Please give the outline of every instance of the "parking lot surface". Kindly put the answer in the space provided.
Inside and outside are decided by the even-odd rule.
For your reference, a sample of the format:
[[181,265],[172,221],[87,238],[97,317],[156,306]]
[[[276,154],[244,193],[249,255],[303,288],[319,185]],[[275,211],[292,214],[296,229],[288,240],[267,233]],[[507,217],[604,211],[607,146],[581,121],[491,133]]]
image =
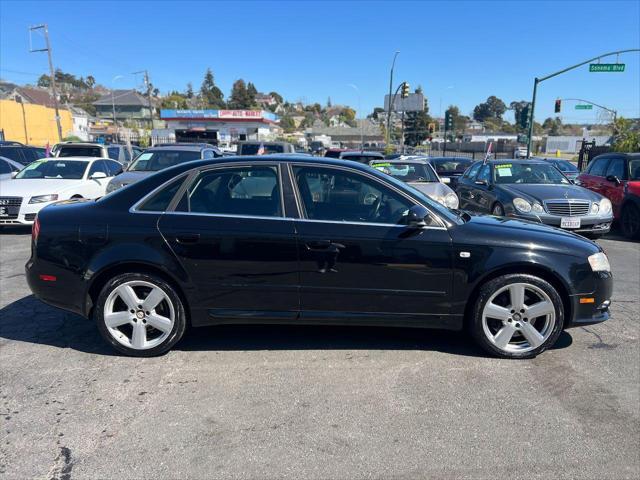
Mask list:
[[30,238],[27,231],[5,231],[0,236],[0,474],[4,478],[392,478],[640,478],[640,245],[613,235],[599,242],[609,255],[615,278],[612,319],[604,324],[565,331],[555,348],[530,361],[506,361],[487,357],[464,335],[452,332],[383,328],[293,327],[216,327],[192,330],[167,356],[142,360],[117,356],[102,340],[92,322],[41,303],[31,296],[24,277],[24,264],[29,256]]

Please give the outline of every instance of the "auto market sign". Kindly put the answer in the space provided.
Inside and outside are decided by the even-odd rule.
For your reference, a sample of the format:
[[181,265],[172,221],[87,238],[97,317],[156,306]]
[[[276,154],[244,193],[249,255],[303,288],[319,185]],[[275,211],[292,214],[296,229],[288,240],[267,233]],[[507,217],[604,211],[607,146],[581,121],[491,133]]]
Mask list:
[[162,109],[160,117],[165,120],[174,119],[238,119],[242,120],[251,119],[259,120],[265,118],[274,120],[278,117],[272,118],[263,111],[245,110],[212,110],[172,109]]
[[625,68],[625,63],[607,64],[600,64],[602,63],[595,64],[591,63],[589,67],[589,72],[624,72]]

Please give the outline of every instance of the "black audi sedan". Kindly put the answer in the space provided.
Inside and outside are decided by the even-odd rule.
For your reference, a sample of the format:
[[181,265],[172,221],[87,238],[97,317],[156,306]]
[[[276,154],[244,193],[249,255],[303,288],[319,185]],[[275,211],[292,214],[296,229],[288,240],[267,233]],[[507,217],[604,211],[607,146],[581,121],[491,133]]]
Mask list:
[[601,322],[607,320],[613,281],[607,257],[598,245],[579,236],[542,225],[513,219],[471,215],[444,207],[417,190],[366,165],[340,160],[276,154],[256,157],[236,157],[185,163],[162,171],[95,201],[64,201],[42,209],[33,227],[32,254],[26,266],[28,284],[37,297],[50,304],[94,319],[105,340],[122,353],[141,357],[162,354],[179,341],[188,326],[227,324],[329,324],[434,328],[460,330],[467,328],[481,346],[493,355],[512,358],[531,358],[552,346],[564,328]]
[[456,188],[460,203],[460,208],[468,211],[520,218],[570,230],[594,238],[609,232],[613,218],[611,202],[603,196],[572,183],[563,173],[550,163],[543,160],[492,160],[485,162],[479,161],[472,165],[460,179]]

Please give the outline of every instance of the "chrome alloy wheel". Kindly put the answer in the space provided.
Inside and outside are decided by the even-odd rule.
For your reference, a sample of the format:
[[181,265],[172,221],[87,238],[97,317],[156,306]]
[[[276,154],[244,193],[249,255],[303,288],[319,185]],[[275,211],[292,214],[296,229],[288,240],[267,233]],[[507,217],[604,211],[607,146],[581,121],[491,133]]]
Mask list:
[[489,299],[484,307],[482,314],[482,322],[483,330],[488,340],[502,351],[513,353],[525,353],[540,347],[552,334],[556,321],[556,314],[554,304],[548,295],[540,288],[528,283],[514,283],[498,289]]
[[139,350],[150,349],[159,345],[169,336],[174,326],[175,318],[175,309],[169,297],[165,291],[152,283],[140,280],[126,282],[116,287],[109,295],[105,303],[104,312],[104,322],[110,335],[118,342],[127,347]]

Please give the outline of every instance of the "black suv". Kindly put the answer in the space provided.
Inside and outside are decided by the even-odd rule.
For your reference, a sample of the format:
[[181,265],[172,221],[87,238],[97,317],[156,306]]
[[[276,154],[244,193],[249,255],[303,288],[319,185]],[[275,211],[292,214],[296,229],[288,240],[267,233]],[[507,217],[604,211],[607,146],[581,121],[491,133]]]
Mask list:
[[11,141],[0,141],[0,156],[8,158],[26,166],[36,160],[46,157],[46,150],[42,148],[25,145],[19,142]]
[[106,192],[109,193],[122,187],[136,182],[141,179],[156,172],[185,162],[202,159],[214,159],[222,156],[222,152],[216,147],[210,144],[202,143],[167,143],[163,144],[158,144],[153,147],[147,149],[137,156],[133,162],[128,166],[126,171],[112,179],[107,186]]

